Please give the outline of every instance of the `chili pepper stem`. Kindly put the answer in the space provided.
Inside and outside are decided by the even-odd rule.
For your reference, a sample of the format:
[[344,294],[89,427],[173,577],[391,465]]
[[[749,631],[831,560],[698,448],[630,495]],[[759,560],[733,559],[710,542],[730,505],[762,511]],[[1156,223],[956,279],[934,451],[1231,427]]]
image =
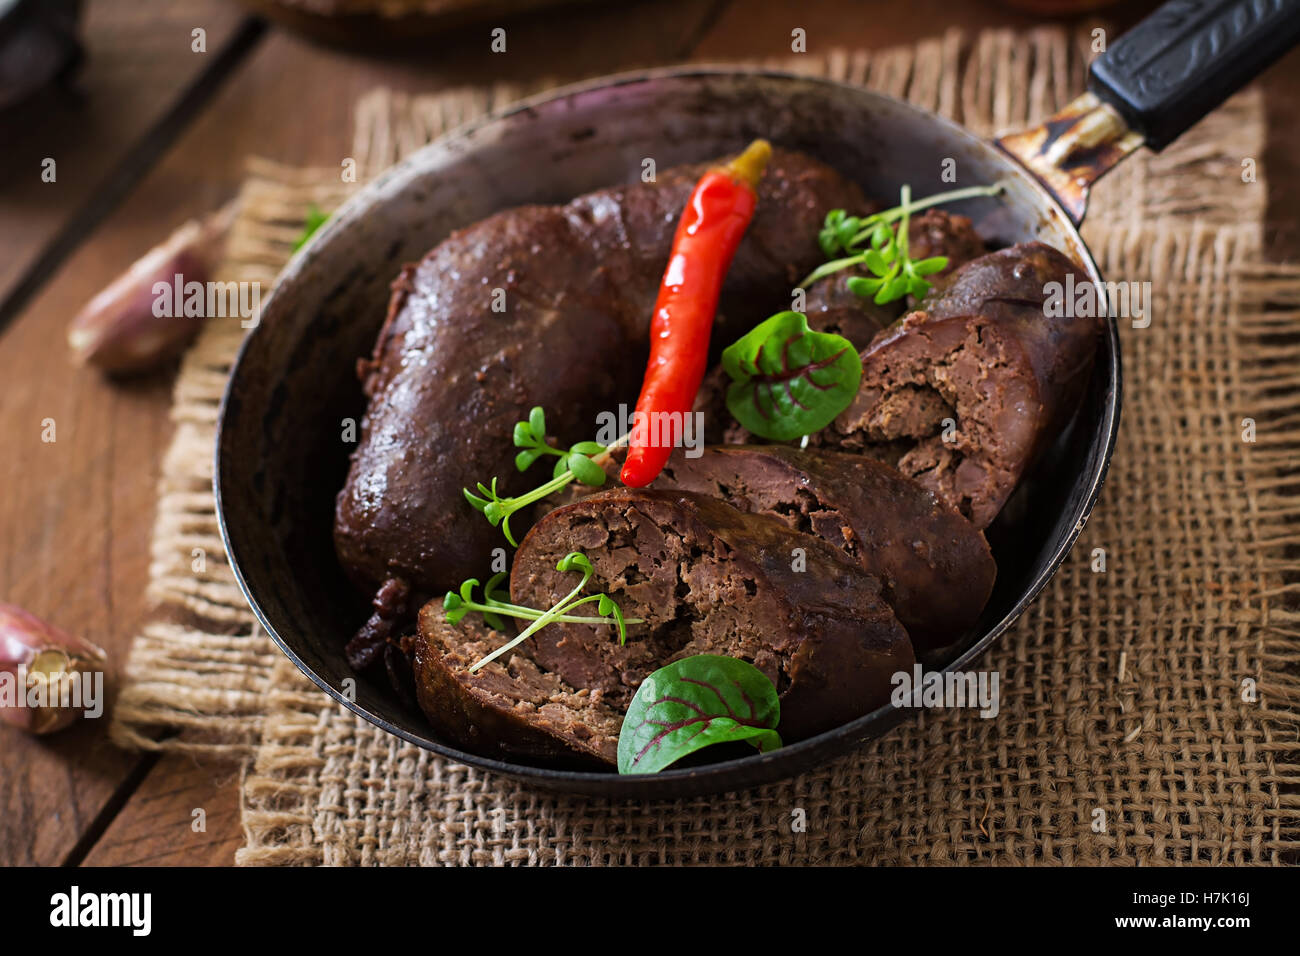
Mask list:
[[762,138],[755,140],[739,155],[726,164],[724,168],[736,179],[755,189],[763,174],[772,153],[771,143]]

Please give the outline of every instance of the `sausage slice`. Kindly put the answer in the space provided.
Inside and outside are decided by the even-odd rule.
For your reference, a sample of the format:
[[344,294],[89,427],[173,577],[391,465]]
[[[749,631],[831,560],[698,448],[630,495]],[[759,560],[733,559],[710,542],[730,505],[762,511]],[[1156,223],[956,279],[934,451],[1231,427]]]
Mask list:
[[795,531],[768,515],[746,515],[721,502],[691,493],[623,489],[595,494],[546,515],[522,542],[512,578],[512,599],[538,607],[551,606],[574,586],[573,576],[557,573],[553,565],[568,551],[581,547],[596,570],[588,590],[604,590],[618,601],[627,616],[644,618],[646,623],[629,625],[627,644],[620,645],[611,626],[549,625],[501,658],[470,674],[471,665],[510,638],[469,617],[454,625],[446,623],[440,601],[423,607],[412,648],[417,700],[436,731],[474,752],[568,766],[614,766],[623,715],[637,687],[649,672],[676,659],[700,653],[726,654],[751,661],[773,679],[781,693],[781,734],[788,742],[811,736],[866,713],[888,700],[893,673],[911,669],[914,659],[908,637],[880,597],[880,584],[820,539]]
[[510,759],[520,757],[581,769],[614,766],[623,713],[610,705],[601,694],[579,690],[565,683],[558,674],[541,670],[529,655],[529,641],[471,675],[470,667],[510,638],[495,632],[471,616],[454,625],[447,623],[440,600],[427,603],[419,614],[419,630],[412,647],[417,701],[436,731],[473,752]]
[[945,290],[925,302],[925,310],[909,314],[900,326],[882,332],[863,353],[863,380],[856,401],[820,435],[818,440],[887,461],[943,498],[980,528],[988,527],[1031,464],[1071,420],[1088,379],[1103,325],[1102,317],[1051,317],[1046,314],[1047,285],[1083,271],[1062,253],[1040,242],[1013,246],[972,261],[955,272]]
[[910,640],[881,595],[882,583],[819,537],[799,532],[769,515],[743,513],[724,502],[692,492],[618,489],[588,496],[545,515],[523,540],[512,570],[511,591],[514,603],[550,608],[575,585],[574,575],[557,572],[554,565],[570,550],[583,550],[596,570],[589,590],[603,590],[620,603],[625,616],[646,620],[628,628],[627,644],[620,645],[609,627],[571,624],[551,625],[530,638],[532,659],[570,686],[598,693],[622,713],[647,674],[672,660],[705,652],[748,660],[773,679],[781,695],[783,738],[800,740],[863,715],[888,700],[893,673],[911,668],[914,658]]
[[882,596],[902,623],[918,653],[955,643],[977,621],[992,591],[997,568],[983,534],[932,491],[884,464],[861,456],[826,450],[801,450],[782,445],[710,447],[695,459],[677,451],[652,487],[684,490],[716,496],[743,511],[773,516],[794,529],[819,536],[840,549],[883,584]]

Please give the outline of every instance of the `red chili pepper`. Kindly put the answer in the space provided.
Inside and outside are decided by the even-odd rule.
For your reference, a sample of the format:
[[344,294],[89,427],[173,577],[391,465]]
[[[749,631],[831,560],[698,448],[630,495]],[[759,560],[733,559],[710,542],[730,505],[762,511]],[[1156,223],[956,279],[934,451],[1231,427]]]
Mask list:
[[757,201],[756,188],[772,152],[769,142],[756,139],[740,156],[721,167],[710,169],[698,182],[679,221],[652,318],[650,359],[637,405],[629,448],[620,478],[629,487],[645,487],[658,476],[680,438],[683,418],[690,413],[706,370],[709,340],[722,284],[743,235],[752,218]]

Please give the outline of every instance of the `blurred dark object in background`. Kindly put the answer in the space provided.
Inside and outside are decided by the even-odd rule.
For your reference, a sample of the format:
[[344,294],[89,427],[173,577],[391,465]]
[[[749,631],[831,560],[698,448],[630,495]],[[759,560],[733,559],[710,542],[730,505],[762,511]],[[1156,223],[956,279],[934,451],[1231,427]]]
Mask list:
[[81,48],[76,36],[82,0],[0,0],[0,110],[14,106],[52,82],[67,76],[75,68],[81,57]]
[[1029,13],[1051,17],[1070,17],[1093,12],[1115,5],[1119,0],[997,0],[1004,6]]
[[239,0],[245,7],[283,26],[323,43],[351,48],[380,50],[394,46],[407,46],[413,41],[495,18],[509,17],[549,7],[570,6],[599,0]]

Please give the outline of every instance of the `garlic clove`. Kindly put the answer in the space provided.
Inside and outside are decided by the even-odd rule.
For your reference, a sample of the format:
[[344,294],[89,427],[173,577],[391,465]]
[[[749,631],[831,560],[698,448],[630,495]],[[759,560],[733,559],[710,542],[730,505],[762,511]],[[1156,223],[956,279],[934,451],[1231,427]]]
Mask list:
[[35,734],[49,733],[70,725],[84,712],[97,708],[102,712],[103,668],[108,656],[103,649],[83,639],[71,635],[14,605],[0,603],[0,720]]
[[87,303],[69,325],[68,338],[74,361],[113,373],[141,372],[154,368],[179,355],[198,332],[202,318],[155,314],[155,285],[161,281],[171,287],[175,281],[207,283],[221,256],[236,208],[233,202],[203,221],[187,221]]

